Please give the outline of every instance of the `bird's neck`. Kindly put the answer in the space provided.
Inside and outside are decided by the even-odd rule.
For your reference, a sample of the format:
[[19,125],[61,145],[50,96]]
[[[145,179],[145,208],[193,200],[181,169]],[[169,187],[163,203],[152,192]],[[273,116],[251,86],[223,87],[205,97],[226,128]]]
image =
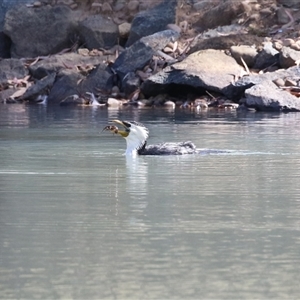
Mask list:
[[140,154],[144,151],[145,147],[146,147],[147,141],[145,141],[142,145],[142,146],[136,144],[131,142],[130,140],[127,140],[127,148],[125,154],[131,156],[136,156]]
[[137,155],[137,146],[129,140],[127,140],[127,146],[125,154],[128,156],[133,156],[133,157]]

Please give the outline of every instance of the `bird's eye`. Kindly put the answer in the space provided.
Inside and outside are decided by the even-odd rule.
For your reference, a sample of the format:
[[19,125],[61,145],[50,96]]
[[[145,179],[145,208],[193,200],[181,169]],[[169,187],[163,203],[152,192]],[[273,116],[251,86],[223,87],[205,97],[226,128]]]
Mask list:
[[131,124],[129,122],[125,121],[123,121],[123,124],[127,127],[131,127]]

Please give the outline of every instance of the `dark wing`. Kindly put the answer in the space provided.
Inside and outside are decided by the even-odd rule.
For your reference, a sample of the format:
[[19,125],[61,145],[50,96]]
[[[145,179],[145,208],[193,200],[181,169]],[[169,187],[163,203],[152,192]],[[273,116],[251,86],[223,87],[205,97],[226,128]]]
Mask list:
[[141,155],[176,155],[193,154],[197,152],[196,146],[192,143],[192,142],[188,141],[187,142],[171,143],[164,143],[156,145],[152,145],[146,146],[146,142],[143,146],[143,147],[138,150],[138,154]]

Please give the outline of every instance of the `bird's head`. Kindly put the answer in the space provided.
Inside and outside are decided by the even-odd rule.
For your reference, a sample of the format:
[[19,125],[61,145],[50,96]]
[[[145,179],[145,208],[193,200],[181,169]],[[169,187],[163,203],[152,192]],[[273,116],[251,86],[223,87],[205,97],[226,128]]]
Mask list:
[[113,122],[117,124],[122,125],[123,129],[123,130],[118,129],[113,131],[124,138],[125,138],[127,144],[126,155],[136,155],[138,150],[144,145],[149,135],[149,131],[143,124],[133,121],[129,121],[113,120]]

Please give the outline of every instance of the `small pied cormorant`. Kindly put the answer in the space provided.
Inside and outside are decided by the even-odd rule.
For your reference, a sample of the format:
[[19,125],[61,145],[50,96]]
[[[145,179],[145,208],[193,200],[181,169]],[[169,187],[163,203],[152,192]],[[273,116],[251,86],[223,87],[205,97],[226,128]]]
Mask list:
[[155,145],[147,145],[147,139],[149,135],[149,130],[142,124],[138,122],[133,121],[129,121],[113,120],[113,122],[119,124],[123,126],[124,130],[120,130],[117,126],[111,125],[106,126],[103,130],[107,130],[120,135],[125,139],[127,144],[126,155],[136,156],[137,155],[173,155],[196,154],[202,154],[219,153],[224,151],[214,150],[201,150],[197,149],[193,143],[189,141],[185,142],[173,143],[163,143]]

